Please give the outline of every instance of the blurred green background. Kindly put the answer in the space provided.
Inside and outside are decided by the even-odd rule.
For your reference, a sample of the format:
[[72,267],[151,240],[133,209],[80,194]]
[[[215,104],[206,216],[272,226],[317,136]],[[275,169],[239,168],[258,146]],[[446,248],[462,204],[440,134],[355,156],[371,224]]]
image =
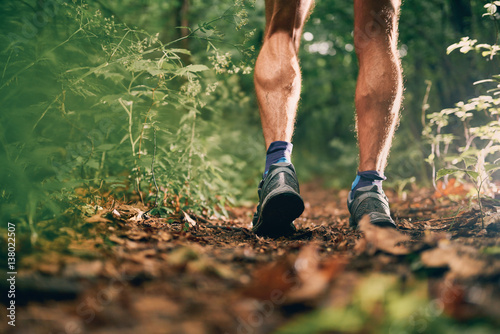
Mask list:
[[[252,68],[263,36],[264,22],[264,1],[202,0],[126,0],[94,1],[29,0],[0,2],[0,71],[0,162],[0,213],[2,221],[22,221],[36,234],[36,225],[94,212],[110,199],[158,204],[158,213],[168,215],[186,209],[210,215],[224,214],[226,204],[248,204],[256,199],[256,187],[264,166],[264,146],[253,86]],[[498,56],[486,59],[476,52],[446,54],[447,47],[466,35],[490,45],[497,42],[498,13],[483,18],[488,1],[468,0],[404,1],[401,12],[399,49],[404,70],[405,94],[401,123],[395,139],[387,170],[388,184],[395,186],[414,176],[419,185],[428,186],[433,176],[430,166],[424,161],[431,152],[431,146],[421,137],[427,115],[486,92],[486,88],[472,83],[498,74]],[[358,65],[353,48],[353,6],[351,1],[318,1],[304,31],[300,54],[303,77],[303,92],[298,113],[293,159],[302,181],[321,178],[328,187],[349,187],[356,172],[357,152],[354,128],[354,92]],[[460,147],[463,133],[459,120],[451,120],[446,128]]]

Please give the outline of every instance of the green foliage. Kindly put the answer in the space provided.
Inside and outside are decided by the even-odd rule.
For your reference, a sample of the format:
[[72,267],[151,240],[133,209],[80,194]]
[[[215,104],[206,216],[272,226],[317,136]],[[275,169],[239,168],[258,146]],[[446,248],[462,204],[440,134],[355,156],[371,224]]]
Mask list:
[[[232,152],[220,150],[224,142],[237,142],[241,126],[224,132],[227,122],[222,111],[214,101],[225,95],[228,99],[225,107],[244,100],[247,96],[233,97],[239,87],[238,78],[249,72],[247,63],[250,50],[245,45],[249,32],[241,30],[245,22],[245,4],[220,3],[222,9],[206,21],[188,29],[188,34],[163,42],[158,32],[153,33],[118,22],[111,9],[92,2],[55,2],[1,3],[1,25],[3,50],[0,55],[2,75],[0,100],[3,106],[0,125],[0,159],[4,165],[0,177],[2,219],[28,222],[36,237],[36,221],[51,219],[70,208],[83,199],[93,205],[101,204],[110,192],[127,200],[139,199],[145,201],[160,199],[167,213],[187,209],[208,214],[223,212],[225,203],[232,202],[237,191],[231,183],[247,165],[240,154],[228,159]],[[178,47],[187,39],[206,44],[202,52]],[[241,36],[226,42],[220,29],[238,28]],[[229,55],[236,51],[243,55],[236,61],[231,61]],[[219,54],[227,54],[223,60]]]
[[[478,198],[482,191],[492,196],[495,192],[495,186],[490,183],[493,174],[500,169],[500,99],[498,95],[500,91],[500,75],[496,74],[490,79],[478,81],[474,84],[493,84],[492,88],[488,89],[485,94],[470,99],[465,102],[458,102],[454,108],[449,108],[427,115],[428,121],[423,133],[432,147],[432,151],[427,160],[432,166],[435,173],[436,166],[442,166],[435,175],[437,179],[453,174],[460,179],[466,176],[475,184]],[[474,50],[489,62],[498,62],[499,49],[498,38],[494,44],[477,44],[477,40],[469,37],[463,37],[459,42],[449,46],[447,50],[448,55],[456,49],[465,54]],[[498,0],[485,5],[487,12],[483,15],[492,19],[495,25],[499,16],[497,10]]]

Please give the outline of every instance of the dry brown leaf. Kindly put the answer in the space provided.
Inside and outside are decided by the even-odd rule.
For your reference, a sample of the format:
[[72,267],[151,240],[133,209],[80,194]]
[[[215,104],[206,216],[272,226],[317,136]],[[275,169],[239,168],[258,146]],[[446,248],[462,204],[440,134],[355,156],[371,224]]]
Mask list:
[[424,230],[424,241],[428,246],[435,247],[439,244],[444,242],[447,243],[451,239],[451,235],[449,233],[443,232],[432,232],[428,230]]
[[123,245],[125,242],[125,240],[121,238],[114,234],[113,234],[108,237],[110,241],[114,242],[120,245]]
[[92,238],[86,239],[82,238],[78,240],[72,240],[70,244],[67,249],[74,255],[90,258],[93,257],[97,257],[101,254],[95,245],[102,245],[102,239],[100,237],[93,239]]
[[103,268],[102,274],[107,277],[109,277],[117,279],[121,277],[119,272],[112,260],[109,260],[104,263]]
[[484,224],[486,229],[491,232],[500,232],[500,213],[493,213],[492,215],[485,217],[484,218]]
[[[410,238],[393,228],[387,227],[380,227],[375,225],[370,222],[370,218],[368,216],[364,216],[358,224],[359,229],[363,232],[365,241],[359,240],[359,247],[357,244],[355,249],[359,252],[366,252],[372,256],[377,251],[381,251],[395,255],[405,255],[411,252],[409,248],[401,244],[402,243],[410,240]],[[362,244],[366,242],[364,246]]]
[[184,221],[188,223],[190,228],[194,228],[197,224],[195,220],[190,217],[185,211],[182,211],[184,215]]
[[40,263],[37,267],[38,271],[44,274],[49,275],[55,275],[58,273],[61,266],[59,263],[53,263],[47,262],[49,263]]
[[141,230],[135,230],[127,232],[126,236],[130,239],[136,241],[143,240],[147,240],[151,237],[151,233],[147,233]]
[[147,249],[141,251],[130,254],[127,255],[126,258],[131,260],[137,263],[145,263],[146,260],[152,257],[157,253],[155,249]]
[[85,219],[86,222],[91,223],[109,223],[112,221],[108,219],[103,217],[102,218],[102,214],[104,213],[100,212],[95,215],[91,217]]
[[294,266],[301,283],[300,287],[296,290],[292,290],[289,294],[289,302],[294,302],[307,300],[311,300],[318,297],[325,292],[333,278],[337,276],[342,270],[345,264],[344,260],[340,258],[330,258],[326,261],[320,262],[319,260],[318,245],[312,244],[304,247],[300,252],[295,262]]
[[411,229],[410,230],[414,228],[414,226],[411,222],[406,219],[403,219],[399,221],[398,225],[401,227],[403,227],[407,229]]
[[134,250],[143,249],[147,247],[147,245],[146,243],[142,243],[129,240],[125,240],[125,245],[124,245],[127,250]]
[[293,288],[297,288],[300,284],[300,280],[297,275],[293,266],[293,262],[290,257],[286,257],[274,262],[266,265],[254,271],[252,281],[242,292],[245,296],[263,300],[268,300],[281,299],[287,292]]
[[156,239],[159,241],[169,241],[173,239],[172,234],[169,233],[165,231],[159,231],[158,233],[152,236],[152,238]]
[[437,248],[425,251],[421,255],[421,260],[423,264],[427,267],[434,268],[440,268],[449,267],[449,263],[455,254],[455,250],[449,246],[442,248]]
[[441,243],[439,247],[437,248],[425,251],[421,255],[421,261],[426,267],[433,268],[449,268],[454,275],[460,278],[470,278],[482,276],[488,277],[500,274],[500,263],[493,258],[483,254],[480,254],[474,247],[460,245],[456,243],[447,244]]
[[163,296],[139,296],[137,300],[134,301],[134,308],[145,317],[151,317],[151,315],[159,314],[163,316],[167,315],[170,316],[177,316],[181,310],[179,303],[171,300]]
[[143,220],[144,220],[144,216],[143,218],[144,212],[140,210],[138,210],[138,212],[127,220],[127,221],[135,223],[137,223]]
[[268,300],[279,299],[281,303],[295,303],[313,300],[319,297],[325,293],[330,283],[342,270],[345,264],[345,260],[335,257],[324,261],[320,261],[317,244],[311,244],[302,248],[298,255],[294,258],[293,256],[286,256],[275,262],[256,270],[253,274],[253,278],[252,282],[243,292],[244,295],[262,300]]
[[122,204],[117,209],[119,212],[128,214],[130,216],[136,214],[142,210],[137,207],[137,206]]
[[63,271],[63,276],[69,277],[73,277],[77,278],[82,277],[89,278],[98,276],[101,272],[103,268],[103,263],[100,261],[92,261],[88,262],[83,262],[70,264],[65,267]]

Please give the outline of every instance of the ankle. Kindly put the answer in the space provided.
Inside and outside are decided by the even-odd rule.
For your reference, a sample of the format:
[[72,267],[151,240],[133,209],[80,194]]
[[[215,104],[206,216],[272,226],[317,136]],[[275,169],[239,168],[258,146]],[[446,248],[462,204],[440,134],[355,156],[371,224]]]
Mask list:
[[386,179],[385,175],[381,172],[373,170],[358,172],[356,177],[352,185],[351,190],[351,201],[354,196],[355,191],[360,188],[372,185],[375,185],[382,189],[382,182]]
[[264,178],[268,172],[271,165],[276,163],[283,162],[291,162],[291,155],[293,146],[290,142],[282,141],[273,141],[270,145],[267,151],[266,156],[266,162],[264,174]]

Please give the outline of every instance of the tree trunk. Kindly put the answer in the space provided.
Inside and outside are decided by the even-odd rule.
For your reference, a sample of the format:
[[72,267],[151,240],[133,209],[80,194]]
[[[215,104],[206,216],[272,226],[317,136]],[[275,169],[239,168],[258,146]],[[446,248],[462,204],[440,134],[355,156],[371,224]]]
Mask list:
[[[187,36],[189,33],[189,29],[186,27],[189,27],[188,10],[189,12],[189,0],[179,0],[178,5],[175,12],[176,17],[175,20],[176,24],[177,38],[181,38]],[[180,42],[181,48],[189,50],[189,39],[185,39]],[[186,65],[190,63],[190,56],[185,54],[181,54],[181,58],[184,64]]]

